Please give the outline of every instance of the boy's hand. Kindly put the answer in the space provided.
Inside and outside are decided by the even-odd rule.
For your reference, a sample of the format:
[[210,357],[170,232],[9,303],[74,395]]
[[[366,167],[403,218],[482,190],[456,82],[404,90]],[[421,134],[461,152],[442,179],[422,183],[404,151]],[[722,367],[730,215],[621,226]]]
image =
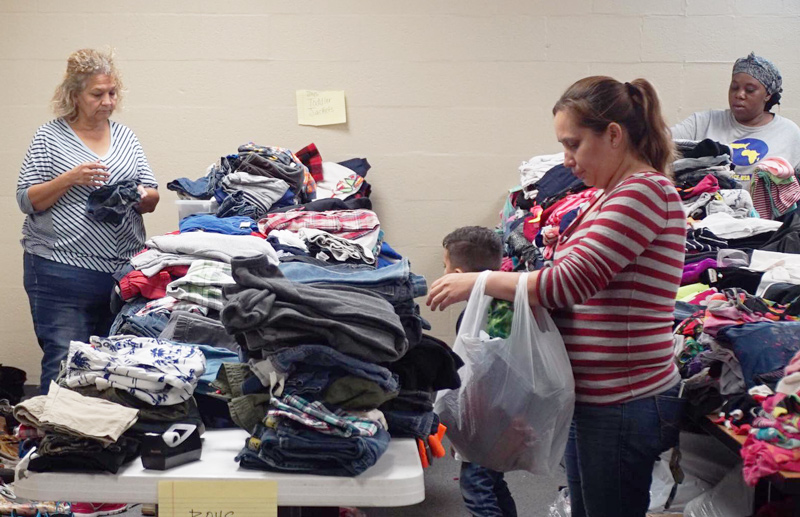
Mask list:
[[443,310],[452,304],[468,300],[473,287],[480,273],[453,273],[442,276],[432,283],[426,303],[433,311],[437,310]]

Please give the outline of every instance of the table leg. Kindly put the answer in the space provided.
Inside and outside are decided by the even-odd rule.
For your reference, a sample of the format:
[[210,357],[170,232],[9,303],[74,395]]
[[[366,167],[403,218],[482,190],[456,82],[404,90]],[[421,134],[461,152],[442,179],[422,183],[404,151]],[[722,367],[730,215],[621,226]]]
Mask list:
[[753,513],[756,514],[759,509],[770,501],[770,495],[771,483],[765,479],[760,479],[755,487],[753,503]]

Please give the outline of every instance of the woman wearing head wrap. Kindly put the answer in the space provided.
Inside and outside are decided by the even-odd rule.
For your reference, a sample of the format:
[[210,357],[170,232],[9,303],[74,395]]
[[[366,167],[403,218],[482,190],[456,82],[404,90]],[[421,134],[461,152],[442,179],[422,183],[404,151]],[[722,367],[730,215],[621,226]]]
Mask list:
[[728,94],[729,109],[698,112],[672,128],[673,137],[677,139],[700,140],[708,138],[730,146],[733,155],[731,159],[736,166],[736,177],[748,187],[754,169],[757,163],[768,156],[785,158],[795,169],[800,168],[800,128],[793,122],[770,111],[772,107],[780,102],[782,90],[782,77],[776,66],[768,60],[751,53],[747,57],[738,59],[733,66],[731,82]]

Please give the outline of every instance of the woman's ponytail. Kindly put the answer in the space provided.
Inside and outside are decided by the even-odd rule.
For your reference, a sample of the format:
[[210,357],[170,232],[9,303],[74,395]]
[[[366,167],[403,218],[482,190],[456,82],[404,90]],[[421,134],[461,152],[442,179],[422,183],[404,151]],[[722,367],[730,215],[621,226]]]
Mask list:
[[640,154],[644,158],[659,171],[672,178],[672,163],[676,157],[674,144],[669,127],[664,120],[659,99],[655,90],[651,83],[644,79],[640,78],[630,82],[631,99],[636,108],[640,108],[641,118],[643,125],[641,134],[638,139],[638,144],[635,144]]

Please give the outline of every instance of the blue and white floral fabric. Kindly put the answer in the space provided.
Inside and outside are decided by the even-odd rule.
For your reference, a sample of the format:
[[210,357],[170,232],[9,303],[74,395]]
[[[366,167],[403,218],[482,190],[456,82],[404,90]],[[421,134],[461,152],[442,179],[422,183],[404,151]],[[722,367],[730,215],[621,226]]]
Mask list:
[[177,404],[189,399],[206,367],[204,355],[198,347],[177,344],[164,340],[123,335],[104,338],[92,336],[89,344],[78,341],[71,341],[66,367],[65,380],[67,387],[94,386],[101,390],[112,388],[121,389],[142,400],[155,406],[163,406]]

